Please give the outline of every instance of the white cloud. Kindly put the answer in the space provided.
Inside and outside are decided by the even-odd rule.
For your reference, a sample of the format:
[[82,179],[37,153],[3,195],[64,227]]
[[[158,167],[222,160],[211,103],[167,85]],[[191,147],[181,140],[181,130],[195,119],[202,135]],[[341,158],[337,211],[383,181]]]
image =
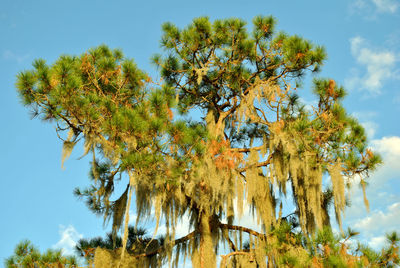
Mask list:
[[379,152],[391,159],[395,158],[396,160],[400,160],[400,137],[396,136],[392,136],[390,137],[384,137],[381,139],[373,140],[372,142],[372,146]]
[[391,205],[387,209],[386,213],[380,210],[374,211],[368,216],[358,221],[354,226],[355,230],[360,230],[367,233],[375,233],[384,230],[389,231],[396,230],[400,230],[400,201]]
[[[375,139],[371,140],[370,144],[373,151],[380,154],[383,160],[383,164],[379,166],[377,170],[371,174],[367,181],[369,182],[369,186],[367,189],[368,192],[372,192],[377,195],[382,194],[382,189],[388,185],[384,185],[389,181],[393,183],[400,182],[400,177],[399,173],[400,169],[400,136],[387,136],[379,139]],[[357,186],[353,191],[362,192]],[[389,188],[390,191],[395,189]]]
[[399,6],[399,2],[395,0],[372,0],[372,1],[375,5],[378,11],[378,12],[385,13],[395,13],[397,10]]
[[378,250],[382,249],[385,244],[386,239],[385,236],[376,236],[378,237],[373,237],[373,238],[369,240],[368,245],[372,248],[376,250]]
[[366,190],[372,211],[367,213],[363,203],[363,194],[361,188],[355,184],[351,189],[351,200],[352,206],[346,209],[346,216],[345,223],[349,226],[361,232],[360,240],[375,249],[380,249],[384,245],[385,233],[395,230],[400,230],[400,196],[398,191],[400,182],[400,177],[399,173],[400,169],[400,137],[394,136],[371,140],[371,144],[374,151],[381,154],[383,161],[383,165],[367,179],[369,185]]
[[400,5],[399,1],[397,0],[354,0],[350,3],[349,8],[351,13],[357,13],[362,16],[366,19],[370,19],[375,20],[379,14],[387,13],[393,14],[397,11]]
[[83,238],[83,235],[77,232],[77,230],[71,225],[70,225],[66,227],[64,225],[60,225],[59,228],[59,233],[61,237],[59,241],[54,245],[53,244],[53,248],[62,249],[63,254],[68,255],[74,254],[74,248],[76,244],[79,239]]
[[385,234],[392,231],[396,231],[400,230],[400,201],[387,207],[385,212],[381,210],[376,210],[366,217],[361,219],[354,223],[353,228],[360,232],[363,237],[362,241],[368,244],[372,249],[379,250],[386,245],[386,239]]
[[371,146],[376,152],[380,153],[383,159],[383,166],[376,172],[379,177],[381,177],[381,180],[385,180],[393,178],[400,180],[400,174],[399,176],[400,168],[400,136],[391,136],[389,137],[384,137],[380,139],[375,139],[371,141]]
[[346,79],[346,86],[352,89],[358,89],[367,91],[372,94],[379,94],[383,85],[387,80],[400,78],[398,72],[396,69],[396,62],[399,61],[399,57],[392,51],[376,49],[370,48],[367,43],[363,38],[357,36],[350,39],[351,52],[358,64],[362,66],[365,71],[364,75],[360,75],[360,69],[355,69],[351,70],[351,77]]

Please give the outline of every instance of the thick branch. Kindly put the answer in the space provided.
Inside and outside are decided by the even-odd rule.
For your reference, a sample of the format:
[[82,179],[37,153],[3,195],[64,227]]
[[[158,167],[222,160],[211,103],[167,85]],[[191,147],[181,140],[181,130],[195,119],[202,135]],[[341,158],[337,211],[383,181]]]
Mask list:
[[245,227],[233,225],[220,223],[219,226],[221,228],[232,230],[236,230],[246,232],[253,235],[261,238],[265,238],[267,237],[266,235],[253,230]]
[[[145,253],[137,255],[132,256],[132,257],[137,259],[143,257],[150,257],[155,255],[161,252],[165,249],[165,245],[164,245],[155,250],[148,253]],[[197,231],[194,231],[185,236],[175,240],[171,243],[174,245],[179,244],[191,239],[195,236],[196,232]]]

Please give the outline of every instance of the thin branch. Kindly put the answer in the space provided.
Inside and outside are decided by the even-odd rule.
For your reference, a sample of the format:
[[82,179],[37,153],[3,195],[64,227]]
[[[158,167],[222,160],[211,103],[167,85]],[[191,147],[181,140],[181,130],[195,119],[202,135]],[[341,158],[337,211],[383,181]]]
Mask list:
[[239,169],[238,172],[242,172],[245,171],[250,168],[267,166],[268,165],[271,163],[272,155],[274,154],[270,154],[267,160],[262,162],[259,162],[255,164],[250,165],[246,167]]
[[237,251],[236,245],[233,243],[229,236],[228,232],[226,231],[227,232],[222,232],[223,235],[228,242],[228,243],[230,247],[233,252]]
[[229,150],[237,152],[245,153],[249,152],[253,150],[260,151],[258,150],[264,149],[262,148],[266,146],[264,145],[259,146],[250,148],[232,148]]

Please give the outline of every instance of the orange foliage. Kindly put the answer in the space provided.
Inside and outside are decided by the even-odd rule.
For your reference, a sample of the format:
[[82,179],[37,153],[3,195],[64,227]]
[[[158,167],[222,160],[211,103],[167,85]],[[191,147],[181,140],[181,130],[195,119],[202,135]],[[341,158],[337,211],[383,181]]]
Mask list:
[[275,122],[271,124],[270,128],[273,133],[278,134],[282,131],[285,125],[285,122],[282,120]]
[[326,256],[329,256],[331,252],[331,247],[330,249],[329,245],[324,245],[324,249]]
[[319,268],[323,268],[323,267],[322,263],[320,263],[317,257],[313,257],[312,260],[312,267]]
[[168,106],[167,108],[167,112],[169,120],[172,120],[174,115],[173,116],[173,112]]
[[373,158],[373,156],[374,156],[372,151],[370,149],[366,149],[366,155],[367,155],[369,159]]
[[88,73],[92,70],[92,66],[88,59],[88,55],[86,53],[85,56],[83,56],[81,65],[81,69],[83,72]]
[[320,114],[320,116],[323,120],[327,122],[328,120],[329,122],[329,117],[327,113],[326,112],[322,112],[324,113]]
[[224,140],[219,142],[215,140],[212,140],[209,149],[210,154],[214,157],[215,164],[218,169],[231,169],[235,168],[242,159],[242,154],[238,152],[231,150],[229,141],[228,140]]
[[174,141],[178,143],[181,137],[181,135],[177,132],[172,136],[174,137],[172,137]]
[[304,57],[306,55],[303,53],[297,53],[296,56],[297,59]]
[[336,84],[334,80],[330,80],[329,83],[329,85],[327,91],[329,96],[334,97],[335,97],[335,93],[334,89]]

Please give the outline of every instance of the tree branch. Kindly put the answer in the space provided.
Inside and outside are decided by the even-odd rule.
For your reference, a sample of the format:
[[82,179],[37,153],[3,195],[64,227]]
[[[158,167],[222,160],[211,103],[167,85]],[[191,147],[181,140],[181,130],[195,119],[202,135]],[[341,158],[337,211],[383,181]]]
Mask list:
[[221,223],[219,223],[219,227],[223,229],[236,230],[246,232],[253,235],[261,238],[265,238],[267,237],[266,235],[253,230],[245,227],[233,225]]
[[266,146],[264,145],[262,145],[260,146],[248,148],[232,148],[229,150],[243,153],[251,152],[249,151],[255,150],[259,151],[260,150],[264,147]]
[[[166,246],[164,245],[155,250],[150,252],[132,256],[132,257],[137,259],[143,257],[150,257],[155,255],[161,252],[165,249]],[[178,239],[175,240],[171,243],[174,245],[182,243],[193,238],[197,232],[195,230],[187,235]]]
[[242,172],[245,171],[250,168],[257,167],[261,167],[266,166],[270,164],[272,156],[271,158],[272,153],[266,161],[261,162],[254,164],[248,166],[240,169],[239,168],[238,172]]

